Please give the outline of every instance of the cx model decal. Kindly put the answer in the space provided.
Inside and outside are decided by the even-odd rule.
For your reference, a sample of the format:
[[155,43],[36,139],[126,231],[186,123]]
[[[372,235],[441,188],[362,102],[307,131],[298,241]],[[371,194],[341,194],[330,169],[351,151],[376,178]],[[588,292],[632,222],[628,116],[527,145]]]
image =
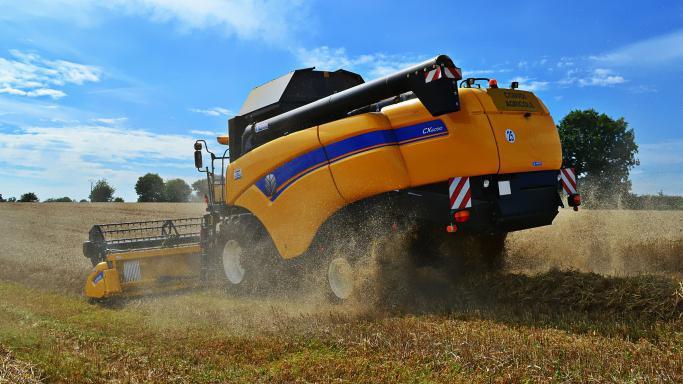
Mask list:
[[276,168],[259,180],[255,184],[271,201],[275,201],[280,194],[299,179],[319,168],[353,155],[381,147],[401,145],[448,135],[448,130],[442,120],[438,119],[400,128],[374,131],[361,134],[312,150],[301,155]]

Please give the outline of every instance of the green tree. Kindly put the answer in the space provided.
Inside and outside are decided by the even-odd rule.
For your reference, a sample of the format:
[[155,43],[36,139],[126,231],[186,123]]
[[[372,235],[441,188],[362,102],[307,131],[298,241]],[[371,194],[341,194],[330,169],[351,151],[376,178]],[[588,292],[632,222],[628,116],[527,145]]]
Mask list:
[[3,197],[1,193],[0,195],[0,202],[5,202],[6,201]]
[[196,195],[200,201],[203,201],[204,197],[204,196],[208,194],[208,187],[207,180],[205,179],[199,179],[192,183],[192,189],[195,191]]
[[62,197],[58,198],[49,198],[43,202],[73,202],[73,200],[71,198],[67,197]]
[[172,202],[187,202],[192,191],[191,187],[184,180],[180,179],[172,179],[165,182],[164,189],[164,193],[165,201]]
[[638,151],[633,130],[628,128],[628,123],[622,118],[615,120],[590,108],[589,110],[573,110],[561,120],[558,128],[562,143],[563,159],[563,167],[573,167],[578,176],[580,192],[584,195],[587,207],[617,207],[622,200],[628,196],[631,186],[629,175],[630,170],[639,163],[636,155]]
[[28,192],[21,195],[19,202],[38,202],[39,200],[36,194],[32,192]]
[[89,196],[91,202],[111,202],[113,198],[113,193],[115,192],[115,188],[111,187],[105,179],[101,179],[96,182]]
[[138,196],[138,202],[159,202],[164,201],[164,180],[157,174],[148,173],[138,179],[135,186],[135,190]]
[[124,201],[124,199],[120,197],[115,197],[113,201],[119,203],[123,203]]

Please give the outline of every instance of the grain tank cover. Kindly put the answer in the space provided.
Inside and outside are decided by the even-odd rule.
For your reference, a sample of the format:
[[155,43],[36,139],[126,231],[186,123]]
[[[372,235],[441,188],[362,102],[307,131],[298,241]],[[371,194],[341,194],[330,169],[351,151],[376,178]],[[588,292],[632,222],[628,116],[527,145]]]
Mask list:
[[241,138],[247,125],[265,120],[331,95],[364,83],[363,78],[358,74],[341,69],[333,72],[323,71],[316,71],[312,68],[296,70],[253,89],[249,94],[238,114],[229,120],[230,153],[233,160],[241,156]]
[[252,89],[240,110],[238,115],[245,117],[248,122],[257,121],[282,113],[360,84],[364,83],[362,77],[355,73],[344,70],[338,70],[334,72],[315,71],[313,67],[294,71]]

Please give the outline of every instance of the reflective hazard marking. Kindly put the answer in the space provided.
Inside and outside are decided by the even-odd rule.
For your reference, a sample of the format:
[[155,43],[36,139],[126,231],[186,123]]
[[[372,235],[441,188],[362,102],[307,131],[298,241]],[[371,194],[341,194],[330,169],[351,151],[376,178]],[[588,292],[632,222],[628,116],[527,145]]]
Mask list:
[[449,187],[450,205],[452,210],[468,208],[472,207],[471,200],[471,195],[469,177],[456,177],[449,180]]
[[563,168],[560,171],[560,175],[563,189],[568,195],[577,194],[577,185],[576,176],[573,168]]
[[455,79],[461,79],[462,77],[461,73],[459,68],[455,67],[437,67],[425,73],[425,82],[428,83],[434,80],[437,80],[444,76],[448,78]]

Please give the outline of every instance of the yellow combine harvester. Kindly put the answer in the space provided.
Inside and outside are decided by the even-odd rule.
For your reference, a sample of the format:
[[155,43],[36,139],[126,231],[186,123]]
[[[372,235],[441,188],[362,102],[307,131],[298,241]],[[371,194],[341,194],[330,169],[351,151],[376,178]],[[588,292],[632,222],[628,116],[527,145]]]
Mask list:
[[[470,78],[462,80],[461,72],[448,57],[443,55],[366,84],[358,74],[342,70],[331,72],[299,69],[252,90],[238,115],[229,120],[229,135],[218,137],[218,142],[229,147],[221,156],[210,152],[205,141],[195,142],[195,167],[208,176],[207,213],[200,218],[102,225],[93,226],[83,251],[95,266],[86,283],[85,292],[88,297],[101,298],[177,288],[217,279],[237,288],[252,288],[276,278],[268,274],[284,265],[295,269],[313,265],[325,276],[330,295],[343,300],[354,294],[355,267],[374,238],[403,228],[412,230],[425,260],[438,251],[434,245],[455,238],[469,239],[460,245],[477,248],[483,258],[495,260],[501,256],[507,232],[551,224],[562,204],[559,193],[562,186],[568,194],[568,205],[577,208],[580,203],[573,169],[561,169],[562,153],[557,128],[545,105],[533,93],[517,89],[516,82],[504,90],[492,79]],[[210,154],[210,165],[204,166],[202,152]],[[213,165],[220,160],[218,174]]]

